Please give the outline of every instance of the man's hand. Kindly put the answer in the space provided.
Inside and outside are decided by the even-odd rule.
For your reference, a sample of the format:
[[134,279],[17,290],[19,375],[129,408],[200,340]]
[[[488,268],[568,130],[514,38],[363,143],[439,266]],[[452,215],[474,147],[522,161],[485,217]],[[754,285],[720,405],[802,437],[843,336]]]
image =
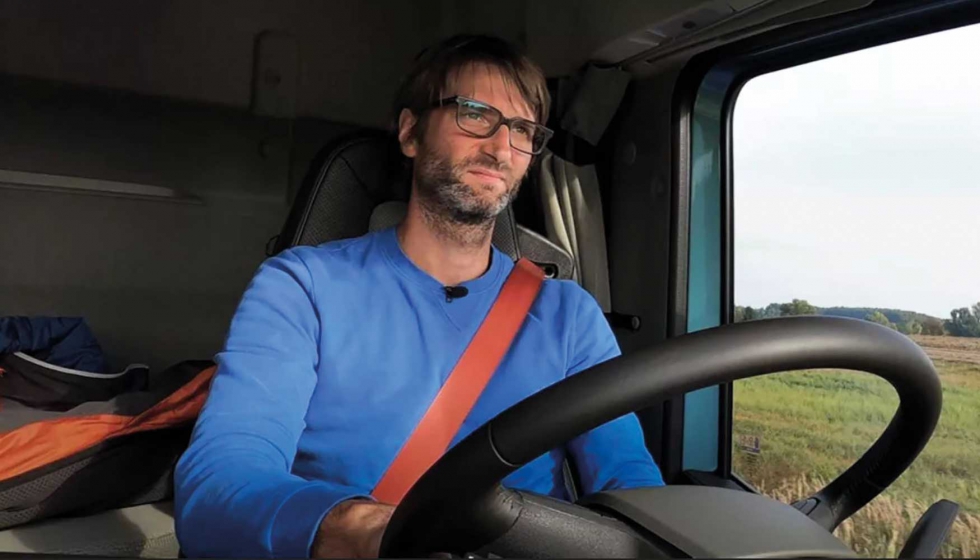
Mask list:
[[310,553],[313,558],[374,558],[378,556],[382,536],[395,507],[366,500],[349,500],[336,505],[324,519],[319,528]]

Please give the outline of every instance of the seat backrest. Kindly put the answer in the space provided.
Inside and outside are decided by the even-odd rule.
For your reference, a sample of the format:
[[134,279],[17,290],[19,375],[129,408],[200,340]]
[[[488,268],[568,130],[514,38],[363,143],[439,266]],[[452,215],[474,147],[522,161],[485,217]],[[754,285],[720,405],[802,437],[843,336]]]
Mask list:
[[[286,222],[276,244],[276,252],[298,245],[316,245],[329,241],[361,236],[372,230],[394,225],[402,220],[410,191],[404,157],[392,135],[376,131],[362,131],[326,146],[314,160],[298,193]],[[540,265],[550,277],[573,278],[573,260],[568,253],[541,235],[515,223],[513,209],[509,207],[497,217],[492,241],[496,247],[515,259],[526,257]]]

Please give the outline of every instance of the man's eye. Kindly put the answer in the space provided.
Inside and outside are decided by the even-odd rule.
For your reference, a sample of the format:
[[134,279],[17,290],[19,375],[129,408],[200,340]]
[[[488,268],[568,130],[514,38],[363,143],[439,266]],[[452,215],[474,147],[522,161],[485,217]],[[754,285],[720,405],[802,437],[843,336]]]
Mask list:
[[467,111],[463,113],[463,117],[469,120],[482,121],[486,119],[483,113],[478,111]]
[[529,138],[533,137],[534,131],[533,127],[526,124],[516,122],[512,130],[513,132],[526,137]]

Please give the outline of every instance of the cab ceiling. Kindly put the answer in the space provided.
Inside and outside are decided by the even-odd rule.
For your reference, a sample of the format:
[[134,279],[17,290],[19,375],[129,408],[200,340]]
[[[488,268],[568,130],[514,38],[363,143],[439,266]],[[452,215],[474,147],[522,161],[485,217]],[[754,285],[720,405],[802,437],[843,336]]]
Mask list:
[[[288,62],[281,75],[288,84],[288,116],[308,116],[363,125],[384,126],[392,93],[415,55],[427,44],[456,32],[489,32],[517,42],[553,76],[570,73],[590,59],[618,60],[678,39],[669,35],[683,35],[741,13],[778,4],[771,0],[624,0],[616,2],[575,0],[411,0],[330,1],[311,0],[0,0],[0,73],[248,109],[254,107],[257,41],[261,33],[271,31],[281,38],[274,55]],[[781,6],[817,4],[821,0],[778,0]]]

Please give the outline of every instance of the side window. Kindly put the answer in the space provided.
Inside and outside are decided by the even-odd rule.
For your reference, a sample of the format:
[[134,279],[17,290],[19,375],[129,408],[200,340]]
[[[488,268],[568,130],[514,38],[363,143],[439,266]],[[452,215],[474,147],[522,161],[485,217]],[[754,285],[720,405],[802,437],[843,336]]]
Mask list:
[[[748,82],[738,96],[733,123],[734,284],[737,321],[801,314],[836,315],[877,322],[906,334],[923,347],[934,362],[943,382],[944,408],[936,434],[911,468],[893,486],[836,530],[861,555],[895,557],[920,514],[942,497],[959,503],[962,511],[942,553],[948,557],[980,556],[980,98],[980,75],[969,67],[967,53],[980,53],[980,24],[856,52],[763,75]],[[808,496],[856,461],[882,432],[896,410],[898,397],[887,383],[871,375],[849,371],[816,370],[779,374],[737,382],[734,388],[733,471],[762,492],[788,503]]]

